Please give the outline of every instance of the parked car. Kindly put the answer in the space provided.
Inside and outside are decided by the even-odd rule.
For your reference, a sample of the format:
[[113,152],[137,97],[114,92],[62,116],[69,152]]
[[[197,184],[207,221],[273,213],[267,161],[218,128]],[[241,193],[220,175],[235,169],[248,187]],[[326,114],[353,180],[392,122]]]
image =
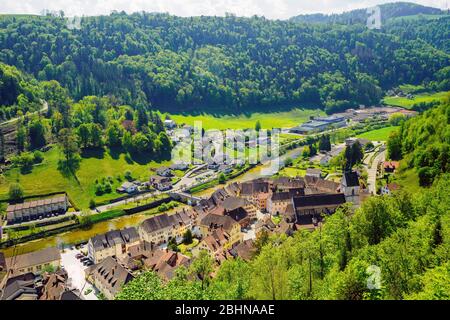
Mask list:
[[80,259],[84,257],[84,255],[80,253],[79,253],[75,255],[76,259]]

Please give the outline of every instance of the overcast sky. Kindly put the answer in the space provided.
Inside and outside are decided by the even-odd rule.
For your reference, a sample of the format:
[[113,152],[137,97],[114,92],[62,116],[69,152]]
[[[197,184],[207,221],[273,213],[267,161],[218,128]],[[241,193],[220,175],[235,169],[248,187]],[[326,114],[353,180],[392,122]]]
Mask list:
[[[63,10],[67,16],[82,15],[92,15],[109,14],[112,10],[123,11],[130,13],[138,11],[157,12],[166,12],[180,16],[215,15],[223,15],[227,12],[242,16],[262,15],[274,19],[285,19],[299,14],[316,13],[338,13],[358,8],[364,8],[387,2],[395,2],[392,0],[0,0],[0,13],[16,13],[39,14],[43,9],[54,10]],[[450,0],[411,0],[410,2],[447,9],[447,4]]]

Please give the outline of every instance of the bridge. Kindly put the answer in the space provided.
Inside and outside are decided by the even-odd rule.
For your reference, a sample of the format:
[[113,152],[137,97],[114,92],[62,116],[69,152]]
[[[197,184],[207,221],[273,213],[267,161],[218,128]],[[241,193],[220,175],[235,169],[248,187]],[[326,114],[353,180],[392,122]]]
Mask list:
[[204,198],[196,196],[193,195],[182,191],[173,191],[168,194],[174,199],[178,201],[180,201],[188,203],[190,205],[195,205],[199,203],[200,201],[204,199]]

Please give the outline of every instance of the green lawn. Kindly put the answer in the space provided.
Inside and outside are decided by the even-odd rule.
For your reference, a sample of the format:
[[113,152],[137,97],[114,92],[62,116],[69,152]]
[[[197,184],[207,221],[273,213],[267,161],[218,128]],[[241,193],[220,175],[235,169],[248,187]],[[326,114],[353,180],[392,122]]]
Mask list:
[[[53,192],[66,191],[77,206],[84,208],[88,207],[90,199],[95,199],[96,203],[100,203],[121,196],[115,190],[124,180],[124,172],[128,170],[132,172],[132,178],[147,181],[151,173],[150,168],[155,168],[162,165],[170,165],[170,162],[164,161],[160,163],[152,161],[146,162],[142,160],[138,162],[128,158],[123,154],[114,154],[112,155],[108,152],[92,152],[83,156],[81,163],[80,168],[76,173],[77,180],[73,176],[69,177],[63,176],[57,168],[58,161],[60,157],[59,151],[57,147],[53,147],[52,149],[44,153],[44,159],[43,163],[34,167],[31,173],[25,174],[21,174],[19,168],[14,168],[6,172],[4,176],[0,176],[0,199],[7,199],[9,187],[10,183],[18,181],[24,189],[26,196],[42,194]],[[109,177],[110,175],[113,179],[113,192],[99,196],[95,196],[95,180]],[[116,179],[120,175],[122,181]]]
[[267,129],[287,127],[293,127],[309,120],[309,116],[320,116],[324,115],[324,111],[317,109],[301,109],[297,108],[289,111],[265,113],[253,113],[250,115],[240,114],[219,116],[208,114],[196,115],[170,114],[170,116],[175,122],[179,124],[183,123],[193,125],[195,121],[202,121],[202,127],[205,129],[216,129],[220,130],[229,129],[239,129],[254,128],[257,120],[259,120],[263,128]]
[[440,100],[444,98],[448,95],[449,92],[440,92],[431,94],[428,93],[416,94],[413,99],[409,99],[405,97],[385,97],[383,100],[384,103],[388,105],[397,106],[403,107],[409,109],[415,104],[423,102],[430,102],[436,100]]
[[358,138],[362,138],[367,139],[373,141],[387,141],[392,131],[398,130],[398,127],[392,126],[388,126],[390,127],[385,127],[383,128],[370,131],[363,133],[357,136]]

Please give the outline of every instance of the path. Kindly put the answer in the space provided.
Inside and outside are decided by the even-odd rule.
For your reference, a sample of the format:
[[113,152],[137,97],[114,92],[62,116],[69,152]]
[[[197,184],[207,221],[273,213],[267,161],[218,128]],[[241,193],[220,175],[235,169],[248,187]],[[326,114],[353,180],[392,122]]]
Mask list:
[[371,155],[367,156],[363,163],[367,166],[368,178],[368,189],[370,194],[376,194],[376,181],[378,169],[378,166],[380,162],[384,162],[386,155],[386,150],[383,150],[377,154],[373,160],[371,165],[369,169]]

